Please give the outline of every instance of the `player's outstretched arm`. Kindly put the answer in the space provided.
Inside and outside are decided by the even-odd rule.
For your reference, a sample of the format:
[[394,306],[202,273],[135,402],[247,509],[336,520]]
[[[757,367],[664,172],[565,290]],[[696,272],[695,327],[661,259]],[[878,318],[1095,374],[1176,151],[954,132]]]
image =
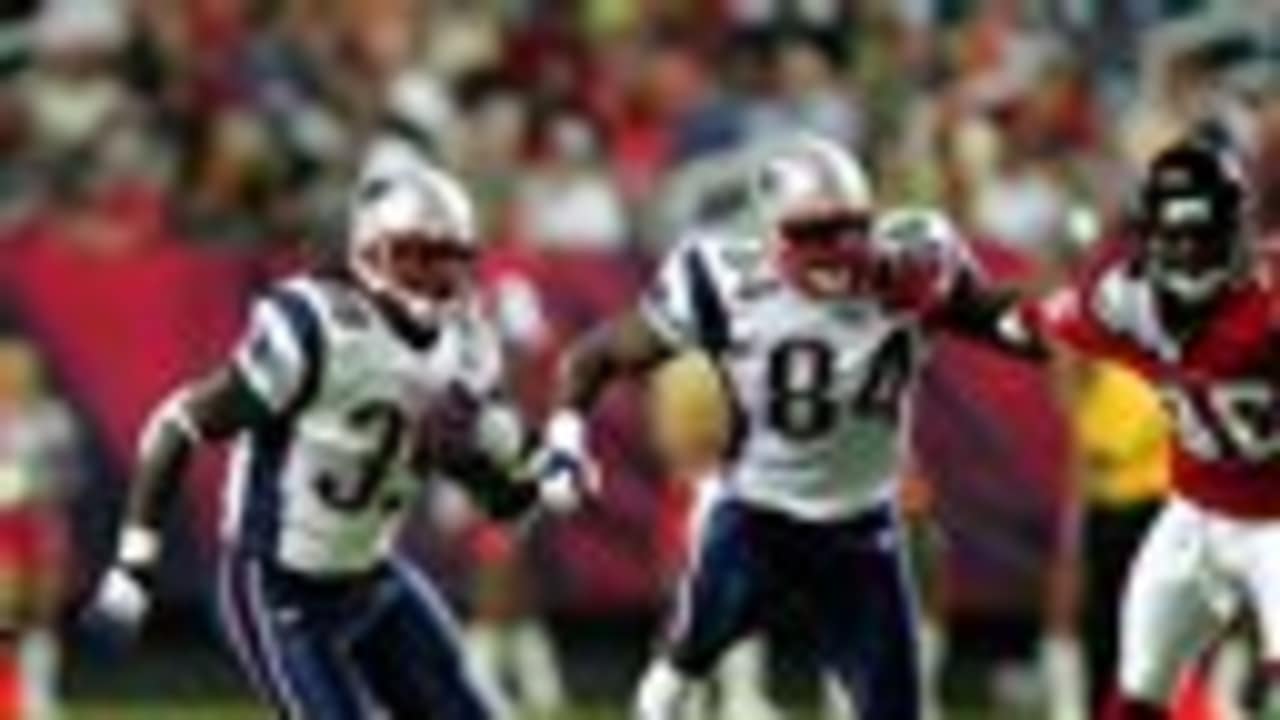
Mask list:
[[942,212],[927,208],[906,207],[887,211],[877,222],[870,242],[876,268],[871,290],[887,308],[914,316],[925,329],[950,332],[1022,358],[1044,361],[1048,355],[1048,349],[1037,326],[1027,321],[1027,310],[1035,307],[1013,289],[988,283],[980,266],[949,218]]
[[642,310],[635,309],[599,325],[572,344],[565,354],[560,369],[554,396],[554,408],[543,430],[540,447],[533,456],[532,473],[537,480],[543,502],[554,509],[572,509],[593,492],[599,481],[598,473],[587,446],[586,419],[602,394],[613,381],[647,371],[675,354],[675,346],[656,329]]
[[205,442],[221,440],[259,421],[268,413],[235,368],[226,367],[176,390],[152,412],[141,437],[136,471],[129,487],[124,519],[114,562],[101,582],[89,613],[127,632],[136,628],[148,609],[150,583],[160,554],[163,522],[177,496],[180,484],[199,445]]
[[655,367],[674,355],[677,351],[668,340],[653,327],[652,322],[640,310],[633,310],[601,324],[577,340],[566,352],[561,365],[555,397],[556,407],[570,410],[584,415],[589,414],[601,394],[615,379],[639,374]]
[[1023,310],[1026,301],[1018,291],[1008,288],[986,286],[976,279],[965,276],[955,287],[947,299],[925,319],[927,326],[957,335],[1019,358],[1039,362],[1048,360],[1051,349],[1045,340],[1024,317]]

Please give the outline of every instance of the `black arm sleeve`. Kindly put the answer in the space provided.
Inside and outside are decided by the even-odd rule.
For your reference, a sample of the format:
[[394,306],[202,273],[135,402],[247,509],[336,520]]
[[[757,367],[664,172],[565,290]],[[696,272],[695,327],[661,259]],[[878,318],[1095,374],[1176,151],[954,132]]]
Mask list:
[[677,350],[658,334],[639,311],[631,311],[597,327],[578,340],[567,350],[559,372],[559,380],[555,394],[555,407],[570,407],[585,413],[590,411],[607,386],[618,377],[637,375],[654,367],[676,354]]
[[[424,477],[443,476],[461,486],[475,502],[489,514],[499,519],[507,519],[520,515],[538,500],[537,486],[531,479],[519,477],[520,461],[532,445],[532,438],[523,432],[512,440],[510,449],[485,448],[479,435],[480,419],[487,408],[503,402],[500,394],[478,399],[461,386],[453,385],[436,401],[432,411],[419,429],[411,459],[412,467]],[[505,457],[506,452],[515,457]]]
[[941,330],[971,340],[1021,359],[1036,362],[1047,361],[1049,354],[1047,346],[1037,337],[1012,337],[1001,325],[1010,313],[1017,312],[1017,306],[1022,300],[1021,294],[1014,289],[984,286],[977,278],[967,274],[962,276],[945,302],[925,319],[926,328]]
[[536,504],[539,498],[537,485],[533,482],[517,477],[515,472],[501,465],[483,453],[472,450],[457,450],[447,454],[436,463],[436,467],[446,476],[464,488],[472,499],[492,517],[502,520],[513,519],[523,514]]

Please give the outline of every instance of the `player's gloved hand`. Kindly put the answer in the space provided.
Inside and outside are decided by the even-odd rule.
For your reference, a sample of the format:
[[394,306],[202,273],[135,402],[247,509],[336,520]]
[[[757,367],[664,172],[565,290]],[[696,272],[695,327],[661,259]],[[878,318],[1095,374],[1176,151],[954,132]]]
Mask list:
[[540,503],[554,512],[566,513],[576,510],[599,491],[600,473],[587,448],[586,426],[582,417],[570,410],[560,410],[553,415],[544,428],[541,447],[534,453],[531,462],[530,473],[538,484]]
[[83,622],[92,639],[112,651],[119,651],[130,645],[136,638],[151,606],[151,569],[158,550],[158,540],[154,532],[138,528],[126,530],[123,534],[119,556],[114,564],[103,574],[84,614]]
[[127,635],[135,635],[150,608],[150,593],[147,582],[132,569],[119,565],[114,565],[102,576],[88,611],[92,620],[100,620]]

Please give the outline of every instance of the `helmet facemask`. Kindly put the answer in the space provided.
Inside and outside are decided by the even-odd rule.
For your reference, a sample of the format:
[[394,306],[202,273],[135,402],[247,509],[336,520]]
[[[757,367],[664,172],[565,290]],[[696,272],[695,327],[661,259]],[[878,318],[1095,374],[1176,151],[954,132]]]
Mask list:
[[452,239],[410,234],[388,236],[365,248],[352,261],[357,276],[366,287],[380,297],[392,302],[417,324],[432,328],[445,316],[460,309],[470,292],[474,257],[471,250]]
[[1156,287],[1178,300],[1191,304],[1205,303],[1217,296],[1239,276],[1247,265],[1242,241],[1232,236],[1238,229],[1213,222],[1211,211],[1204,209],[1210,202],[1204,198],[1187,197],[1166,199],[1160,207],[1161,216],[1150,226],[1146,256],[1147,271]]
[[787,281],[806,294],[818,298],[844,298],[870,289],[874,275],[873,258],[869,241],[871,221],[869,216],[846,208],[830,207],[791,214],[778,222],[778,262]]

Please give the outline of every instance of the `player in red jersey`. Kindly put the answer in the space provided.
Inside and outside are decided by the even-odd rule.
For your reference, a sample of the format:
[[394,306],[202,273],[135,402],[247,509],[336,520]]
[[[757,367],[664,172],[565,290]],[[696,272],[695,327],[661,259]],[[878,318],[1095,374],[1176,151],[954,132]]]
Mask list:
[[[1082,352],[1118,360],[1146,377],[1160,392],[1176,430],[1172,462],[1173,495],[1134,560],[1122,605],[1118,694],[1106,716],[1111,720],[1167,718],[1166,702],[1182,670],[1244,606],[1257,616],[1268,674],[1280,681],[1280,404],[1280,295],[1252,259],[1246,219],[1248,199],[1240,168],[1226,152],[1196,138],[1167,149],[1154,159],[1141,191],[1140,250],[1134,258],[1113,263],[1076,288],[1068,288],[1022,310],[1023,326],[1034,336],[1052,338]],[[1269,716],[1280,716],[1280,696],[1269,699]]]
[[[1221,148],[1199,137],[1180,141],[1154,158],[1141,189],[1136,251],[1106,264],[1081,282],[1033,303],[979,288],[942,299],[908,293],[909,301],[942,325],[1025,352],[1042,352],[1050,342],[1122,363],[1145,377],[1160,391],[1176,430],[1172,472],[1173,494],[1133,562],[1122,605],[1118,693],[1103,717],[1109,720],[1163,720],[1169,716],[1166,706],[1181,672],[1243,608],[1254,613],[1261,629],[1265,670],[1277,689],[1269,697],[1266,718],[1280,718],[1280,296],[1250,252],[1247,189],[1237,163]],[[911,277],[928,274],[928,259],[889,258],[885,287],[914,286]]]

